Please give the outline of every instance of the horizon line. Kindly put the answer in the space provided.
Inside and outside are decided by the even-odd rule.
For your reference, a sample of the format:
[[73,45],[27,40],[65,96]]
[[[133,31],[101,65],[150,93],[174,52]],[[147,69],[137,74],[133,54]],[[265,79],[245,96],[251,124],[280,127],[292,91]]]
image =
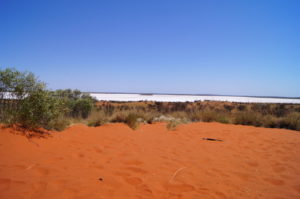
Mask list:
[[265,98],[276,98],[293,99],[300,99],[300,95],[299,97],[281,96],[269,96],[251,95],[236,95],[228,94],[230,95],[222,94],[200,94],[182,93],[160,93],[152,92],[154,93],[148,92],[109,92],[105,91],[101,92],[97,91],[81,91],[84,93],[90,93],[107,94],[131,94],[148,95],[178,95],[195,96],[220,96],[237,97],[248,97]]

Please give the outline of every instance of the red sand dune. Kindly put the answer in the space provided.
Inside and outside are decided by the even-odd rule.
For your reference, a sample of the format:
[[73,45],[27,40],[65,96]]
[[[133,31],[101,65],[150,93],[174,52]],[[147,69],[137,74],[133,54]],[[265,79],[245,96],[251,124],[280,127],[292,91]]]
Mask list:
[[[220,198],[236,199],[240,198],[247,199],[253,198],[262,199],[300,199],[300,132],[288,130],[258,128],[254,127],[213,123],[194,123],[179,126],[178,130],[172,131],[167,130],[163,122],[151,125],[143,125],[135,132],[123,124],[111,124],[95,128],[82,125],[76,125],[60,133],[54,133],[48,138],[36,138],[28,139],[24,136],[13,134],[11,129],[0,129],[0,198],[9,199],[31,198],[56,199],[77,199],[150,198],[177,199],[181,198],[198,199],[203,198],[207,199]],[[205,140],[201,138],[214,138],[224,140],[223,142]]]

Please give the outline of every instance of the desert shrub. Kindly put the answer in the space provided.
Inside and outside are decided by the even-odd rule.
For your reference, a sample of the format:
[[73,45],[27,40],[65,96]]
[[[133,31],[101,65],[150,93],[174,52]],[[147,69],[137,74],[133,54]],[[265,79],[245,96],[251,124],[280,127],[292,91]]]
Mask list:
[[159,117],[161,114],[157,112],[151,111],[143,111],[145,112],[140,113],[142,112],[138,113],[140,118],[141,118],[146,122],[149,124],[151,124],[155,122],[155,118]]
[[[104,107],[105,114],[111,116],[113,113],[115,109],[116,108],[111,105],[108,105]],[[121,105],[120,110],[125,109],[123,110],[128,110],[128,106],[124,107],[126,106],[122,106]]]
[[188,118],[188,113],[184,111],[175,111],[177,112],[173,112],[169,114],[167,114],[175,118],[179,119],[183,119],[183,120]]
[[215,120],[217,122],[223,123],[226,124],[230,123],[230,119],[229,115],[225,116],[227,115],[218,114],[218,115]]
[[77,90],[65,89],[67,90],[57,90],[53,92],[52,91],[52,95],[56,97],[61,99],[64,104],[65,107],[69,109],[68,110],[67,116],[68,115],[72,117],[79,117],[84,118],[84,119],[88,117],[94,107],[95,100],[91,97],[88,95],[82,93],[81,91]]
[[241,104],[240,103],[237,107],[238,110],[241,111],[245,111],[247,108],[245,105]]
[[176,130],[178,125],[181,123],[179,120],[174,119],[172,120],[171,120],[167,123],[166,128],[169,130]]
[[264,115],[268,114],[272,111],[271,110],[270,104],[265,104],[255,103],[251,105],[251,109],[252,111],[260,113]]
[[0,98],[3,99],[3,95],[9,95],[10,98],[13,98],[19,100],[23,99],[30,93],[38,90],[45,89],[45,84],[37,79],[32,72],[22,72],[18,71],[12,68],[8,68],[4,70],[0,70]]
[[294,107],[295,111],[300,113],[300,107],[295,107],[295,109]]
[[227,114],[224,113],[222,114],[216,111],[212,110],[211,110],[208,108],[205,109],[201,111],[195,111],[192,113],[188,115],[189,120],[194,122],[197,121],[210,122],[214,121],[224,123],[229,123],[229,119],[226,116],[230,114],[225,115]]
[[279,120],[279,125],[278,123],[279,128],[283,128],[295,130],[300,130],[300,114],[296,112],[288,114],[286,117],[284,117]]
[[213,111],[209,110],[206,110],[202,112],[201,116],[201,120],[205,122],[209,122],[216,121],[218,117],[217,113]]
[[246,112],[239,112],[235,114],[234,123],[237,124],[248,125],[257,126],[261,126],[262,124],[262,118],[260,114],[258,113],[253,112],[249,111],[244,111]]
[[93,127],[101,126],[109,122],[109,117],[106,113],[105,111],[99,110],[97,111],[93,111],[89,116],[87,120],[87,125],[90,126],[95,126]]
[[233,105],[229,105],[225,104],[224,106],[225,110],[228,110],[226,111],[231,112],[234,108],[234,106]]
[[[178,120],[186,122],[193,121],[208,121],[206,122],[214,121],[224,123],[232,123],[257,126],[261,126],[275,128],[291,128],[295,129],[294,125],[289,125],[296,122],[289,122],[288,119],[283,119],[292,113],[297,112],[299,105],[286,105],[283,107],[277,104],[263,104],[255,105],[251,103],[245,103],[211,102],[206,102],[187,103],[183,107],[181,103],[163,102],[150,102],[138,103],[134,102],[132,103],[128,102],[124,103],[116,102],[109,102],[98,104],[98,109],[108,113],[104,117],[108,118],[108,122],[120,122],[127,123],[127,118],[130,113],[137,115],[137,123],[141,122],[154,123],[152,122],[164,121],[169,122],[172,120]],[[282,108],[285,112],[284,116],[278,117],[274,114],[274,110],[282,110]],[[173,111],[184,107],[186,108],[182,111]],[[223,105],[233,106],[228,109]],[[109,111],[104,111],[107,109],[113,110],[110,114]]]
[[186,111],[187,105],[187,103],[183,102],[175,102],[171,104],[171,111]]
[[275,104],[272,110],[271,109],[272,114],[276,116],[277,117],[282,117],[286,115],[288,110],[286,109],[284,104]]
[[164,108],[163,110],[164,107],[163,102],[155,102],[154,107],[155,107],[157,111],[162,112],[163,112]]
[[202,116],[200,111],[194,111],[193,113],[189,114],[189,119],[194,122],[201,121],[201,118]]
[[28,94],[38,90],[44,90],[45,84],[36,79],[36,78],[32,73],[28,72],[20,72],[15,69],[11,68],[8,68],[0,71],[0,122],[11,124],[16,122],[16,116],[21,102]]
[[138,128],[139,123],[138,118],[139,120],[139,116],[137,114],[131,113],[126,117],[125,122],[130,128],[134,129],[134,130]]
[[115,113],[114,117],[113,115],[111,121],[111,122],[116,123],[126,123],[126,118],[128,114],[123,112],[118,112],[120,113]]
[[93,107],[93,101],[87,98],[81,98],[83,99],[78,99],[75,101],[74,102],[71,107],[71,115],[74,117],[78,117],[87,118],[91,111]]
[[4,108],[9,109],[6,113],[9,119],[3,122],[10,124],[14,124],[24,128],[34,130],[39,128],[52,129],[62,129],[62,124],[58,120],[59,117],[64,114],[66,110],[63,105],[62,101],[57,98],[53,97],[50,92],[47,91],[44,83],[38,80],[32,73],[26,72],[21,72],[14,69],[8,69],[0,71],[0,93],[9,93],[9,101],[11,101],[9,106],[5,105]]
[[88,122],[88,126],[93,126],[94,127],[101,126],[107,123],[107,120],[104,118],[97,118],[99,119],[95,119]]
[[61,131],[68,127],[70,124],[70,120],[62,115],[57,117],[49,121],[49,122],[45,128],[46,129],[52,130]]
[[120,123],[124,123],[128,125],[131,128],[135,130],[138,126],[140,121],[139,120],[143,118],[138,114],[133,112],[121,112],[112,117],[111,122],[115,123],[116,122]]
[[278,128],[279,126],[279,119],[271,115],[268,115],[264,117],[263,120],[263,126],[269,128]]
[[60,100],[51,96],[48,91],[40,90],[39,91],[33,92],[21,102],[19,109],[15,117],[15,122],[25,128],[29,129],[44,128],[49,130],[52,129],[60,129],[60,127],[56,127],[55,124],[60,124],[56,120],[65,113],[66,110]]

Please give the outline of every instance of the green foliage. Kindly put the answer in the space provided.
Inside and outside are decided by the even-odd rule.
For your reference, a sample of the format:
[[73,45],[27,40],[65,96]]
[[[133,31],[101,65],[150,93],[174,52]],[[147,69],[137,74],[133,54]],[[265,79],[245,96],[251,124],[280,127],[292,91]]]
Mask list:
[[52,92],[52,95],[58,98],[60,98],[68,109],[68,115],[72,117],[79,118],[79,117],[84,118],[84,119],[88,117],[92,110],[94,106],[95,100],[91,97],[88,95],[82,93],[78,90],[75,90],[68,89],[64,90],[59,90]]
[[[33,73],[27,72],[22,72],[18,71],[12,68],[8,68],[4,70],[0,70],[0,94],[6,93],[11,95],[9,96],[12,97],[19,99],[24,99],[28,93],[34,92],[38,90],[42,90],[45,89],[45,84],[37,79],[34,75]],[[3,97],[4,96],[0,96],[2,99]]]
[[[78,117],[87,118],[91,111],[94,105],[94,99],[89,96],[82,93],[78,90],[59,90],[52,92],[46,90],[45,84],[37,79],[32,73],[26,72],[21,72],[14,69],[10,69],[0,70],[0,100],[1,116],[5,115],[5,117],[0,117],[1,121],[11,124],[16,124],[28,129],[35,129],[40,128],[61,130],[69,124],[67,117]],[[9,98],[9,100],[4,98]]]
[[43,127],[47,129],[49,121],[53,120],[52,119],[57,117],[59,113],[56,106],[58,105],[56,101],[52,98],[49,96],[48,92],[41,90],[39,91],[33,92],[27,97],[23,100],[22,101],[20,107],[16,116],[17,123],[21,125],[25,128],[32,129]]
[[[6,103],[5,107],[5,111],[6,115],[9,119],[2,121],[9,124],[15,124],[27,129],[31,129],[32,130],[40,128],[51,129],[56,129],[57,120],[66,110],[61,102],[58,98],[54,98],[45,88],[45,84],[38,80],[32,73],[26,72],[20,72],[13,69],[6,69],[0,72],[0,78],[1,92],[9,93],[9,100],[4,98],[2,95],[1,101]],[[6,104],[8,100],[9,104]]]

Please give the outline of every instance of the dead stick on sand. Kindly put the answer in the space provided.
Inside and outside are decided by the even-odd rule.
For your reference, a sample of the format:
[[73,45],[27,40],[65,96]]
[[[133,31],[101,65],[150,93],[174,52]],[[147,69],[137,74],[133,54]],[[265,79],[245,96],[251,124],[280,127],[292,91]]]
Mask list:
[[168,183],[172,183],[171,182],[181,170],[185,169],[187,167],[184,167],[177,169],[170,179],[169,179]]

